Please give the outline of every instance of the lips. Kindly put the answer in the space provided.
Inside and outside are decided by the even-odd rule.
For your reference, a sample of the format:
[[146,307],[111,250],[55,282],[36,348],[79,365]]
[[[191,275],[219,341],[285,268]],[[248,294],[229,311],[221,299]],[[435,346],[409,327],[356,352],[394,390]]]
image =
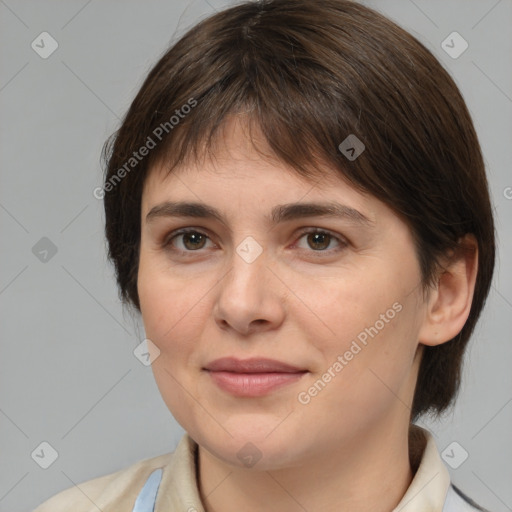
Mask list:
[[235,358],[222,358],[209,363],[205,368],[214,383],[222,390],[238,397],[256,397],[265,395],[282,387],[297,382],[308,371],[279,361],[263,358],[254,358],[243,360],[239,360]]
[[306,370],[275,360],[263,358],[254,358],[243,360],[239,360],[235,358],[228,357],[214,360],[204,368],[211,371],[220,371],[238,373],[291,373],[304,372]]

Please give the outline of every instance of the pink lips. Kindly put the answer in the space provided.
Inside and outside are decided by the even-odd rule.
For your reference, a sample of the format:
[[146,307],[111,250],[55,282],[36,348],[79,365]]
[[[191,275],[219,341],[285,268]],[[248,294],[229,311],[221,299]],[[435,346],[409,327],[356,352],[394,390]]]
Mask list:
[[262,396],[276,389],[299,380],[307,371],[275,360],[260,358],[254,358],[243,360],[228,357],[215,360],[205,367],[216,385],[225,391],[240,397],[253,397]]

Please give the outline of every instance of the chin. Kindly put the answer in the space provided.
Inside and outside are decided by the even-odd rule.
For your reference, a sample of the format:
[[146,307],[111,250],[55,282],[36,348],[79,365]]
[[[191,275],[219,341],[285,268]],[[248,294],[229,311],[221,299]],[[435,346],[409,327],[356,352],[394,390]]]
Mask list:
[[257,471],[264,471],[280,469],[285,467],[294,465],[295,460],[293,447],[286,444],[281,441],[276,442],[265,438],[250,440],[241,436],[232,438],[228,444],[220,443],[215,440],[202,446],[219,459],[232,466]]

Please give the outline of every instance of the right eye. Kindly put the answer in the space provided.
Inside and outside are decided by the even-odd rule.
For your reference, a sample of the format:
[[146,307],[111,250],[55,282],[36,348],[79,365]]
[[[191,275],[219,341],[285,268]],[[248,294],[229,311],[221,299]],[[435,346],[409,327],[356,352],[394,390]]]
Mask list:
[[[203,248],[204,248],[206,241],[211,239],[206,234],[195,229],[185,228],[172,233],[167,237],[163,243],[163,247],[173,252],[184,253],[197,252]],[[182,247],[176,247],[175,240],[178,240]]]

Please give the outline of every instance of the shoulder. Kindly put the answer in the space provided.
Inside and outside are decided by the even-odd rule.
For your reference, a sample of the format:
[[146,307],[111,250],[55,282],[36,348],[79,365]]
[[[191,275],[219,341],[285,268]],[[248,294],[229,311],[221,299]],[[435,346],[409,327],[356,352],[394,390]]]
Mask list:
[[457,487],[455,485],[451,484],[448,490],[443,511],[444,512],[490,512],[485,509],[481,507],[465,494]]
[[33,512],[96,512],[100,510],[106,512],[124,510],[131,510],[139,492],[152,471],[158,468],[162,468],[168,465],[172,459],[173,453],[168,453],[162,455],[141,460],[123,469],[77,484],[54,495],[37,507]]

